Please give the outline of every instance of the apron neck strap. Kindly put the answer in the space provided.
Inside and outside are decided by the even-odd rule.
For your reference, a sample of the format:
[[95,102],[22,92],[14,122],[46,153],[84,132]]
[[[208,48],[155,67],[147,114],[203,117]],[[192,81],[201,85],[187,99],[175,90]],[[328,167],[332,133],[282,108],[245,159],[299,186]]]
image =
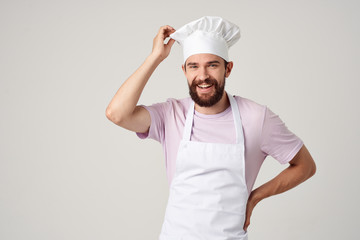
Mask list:
[[242,123],[239,110],[238,105],[235,99],[232,95],[228,93],[228,97],[231,105],[232,112],[235,125],[236,135],[236,143],[239,144],[244,144],[244,137],[243,132]]
[[192,130],[193,123],[194,109],[194,101],[191,101],[191,103],[188,112],[187,112],[185,125],[184,127],[183,140],[190,141],[191,134]]
[[[234,123],[235,123],[236,137],[236,143],[239,144],[239,143],[244,144],[244,140],[243,133],[242,124],[240,114],[237,103],[235,99],[231,94],[227,93],[228,99],[229,99],[233,115]],[[190,141],[191,134],[193,125],[193,121],[195,108],[195,104],[192,100],[188,111],[186,117],[186,122],[184,128],[183,136],[183,140]]]

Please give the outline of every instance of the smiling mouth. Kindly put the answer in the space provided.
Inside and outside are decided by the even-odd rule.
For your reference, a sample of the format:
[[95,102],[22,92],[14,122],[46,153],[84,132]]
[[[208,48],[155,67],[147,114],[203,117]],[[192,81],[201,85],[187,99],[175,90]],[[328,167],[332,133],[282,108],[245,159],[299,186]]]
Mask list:
[[206,89],[211,87],[212,86],[214,85],[212,84],[200,84],[202,85],[198,85],[196,86],[202,89]]

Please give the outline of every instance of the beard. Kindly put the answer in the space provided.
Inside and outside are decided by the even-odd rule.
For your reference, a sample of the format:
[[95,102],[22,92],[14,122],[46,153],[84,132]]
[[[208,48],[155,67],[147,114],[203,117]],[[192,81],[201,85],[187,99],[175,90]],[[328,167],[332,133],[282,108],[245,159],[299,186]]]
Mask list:
[[[223,85],[219,85],[218,81],[214,80],[216,79],[209,78],[203,81],[193,81],[191,85],[189,85],[189,93],[193,101],[201,107],[210,107],[214,105],[219,102],[222,97],[224,93],[225,83],[225,76],[224,78]],[[205,94],[201,94],[201,97],[197,92],[197,85],[200,85],[204,83],[213,85],[215,89],[214,93]]]

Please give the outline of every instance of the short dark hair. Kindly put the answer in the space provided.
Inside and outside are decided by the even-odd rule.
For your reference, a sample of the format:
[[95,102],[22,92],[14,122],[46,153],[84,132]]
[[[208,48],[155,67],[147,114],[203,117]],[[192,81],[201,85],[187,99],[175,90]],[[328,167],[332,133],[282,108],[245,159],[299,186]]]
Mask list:
[[225,70],[227,67],[228,63],[229,62],[224,59],[223,60],[224,60]]

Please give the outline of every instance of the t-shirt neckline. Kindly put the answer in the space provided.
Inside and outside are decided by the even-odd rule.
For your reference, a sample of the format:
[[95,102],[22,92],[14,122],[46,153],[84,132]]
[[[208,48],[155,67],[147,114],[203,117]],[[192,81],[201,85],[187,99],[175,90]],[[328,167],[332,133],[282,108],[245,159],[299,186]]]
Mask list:
[[223,111],[219,113],[215,114],[204,114],[199,112],[195,110],[194,113],[195,111],[195,116],[202,118],[210,119],[215,118],[219,118],[227,114],[231,111],[231,105],[229,105],[229,107]]

